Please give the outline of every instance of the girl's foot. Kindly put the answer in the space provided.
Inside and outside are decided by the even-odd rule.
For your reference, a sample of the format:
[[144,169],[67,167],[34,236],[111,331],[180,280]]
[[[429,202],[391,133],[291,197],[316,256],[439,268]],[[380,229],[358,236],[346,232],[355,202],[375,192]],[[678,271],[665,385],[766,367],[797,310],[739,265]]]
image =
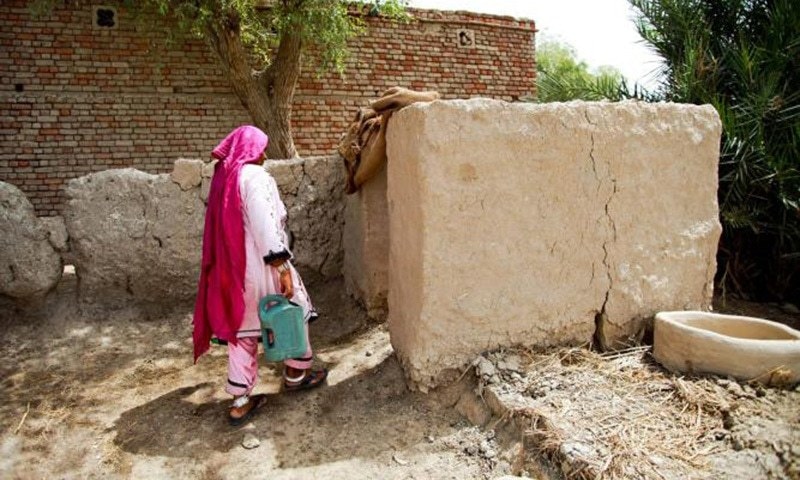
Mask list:
[[245,395],[245,396],[236,397],[229,412],[228,421],[231,426],[237,426],[242,424],[252,417],[259,406],[263,403],[265,396],[263,395],[257,395],[249,397]]
[[327,369],[313,370],[309,369],[305,370],[300,370],[289,367],[287,367],[284,373],[284,390],[291,391],[311,389],[322,385],[326,380],[328,373]]

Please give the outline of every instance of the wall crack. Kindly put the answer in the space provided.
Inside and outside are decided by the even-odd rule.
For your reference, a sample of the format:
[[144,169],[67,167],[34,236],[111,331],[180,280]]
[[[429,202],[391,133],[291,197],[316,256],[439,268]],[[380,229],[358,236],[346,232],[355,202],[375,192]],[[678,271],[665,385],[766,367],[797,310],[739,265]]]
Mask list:
[[[605,348],[603,328],[608,319],[606,310],[613,284],[613,279],[609,262],[609,243],[616,241],[617,235],[615,222],[610,211],[610,205],[617,191],[616,179],[611,176],[611,167],[610,160],[606,162],[606,176],[601,176],[598,170],[597,159],[595,155],[595,140],[593,128],[597,125],[590,117],[588,110],[584,110],[584,115],[588,124],[592,127],[590,131],[591,148],[589,152],[592,168],[597,184],[597,193],[599,194],[606,180],[611,182],[611,191],[604,201],[604,214],[610,237],[605,238],[602,245],[603,253],[602,265],[605,269],[608,284],[602,304],[595,316],[594,344],[598,347]],[[592,269],[592,280],[595,278],[594,263]]]

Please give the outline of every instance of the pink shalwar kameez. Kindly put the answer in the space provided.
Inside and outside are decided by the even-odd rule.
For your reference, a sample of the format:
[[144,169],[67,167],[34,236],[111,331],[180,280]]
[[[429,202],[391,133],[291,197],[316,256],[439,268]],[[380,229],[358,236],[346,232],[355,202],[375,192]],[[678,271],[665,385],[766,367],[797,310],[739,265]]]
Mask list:
[[[278,260],[290,260],[292,255],[288,248],[285,230],[286,210],[280,198],[276,183],[260,164],[268,144],[268,136],[256,127],[246,125],[234,129],[211,153],[218,160],[210,188],[203,237],[203,248],[198,293],[193,319],[194,361],[208,350],[212,336],[227,341],[229,352],[227,391],[238,398],[251,393],[257,378],[257,340],[261,333],[257,310],[260,299],[269,294],[280,294],[279,273],[270,264]],[[289,264],[292,274],[294,295],[291,300],[300,305],[305,313],[307,350],[302,358],[285,361],[288,367],[304,370],[311,367],[312,352],[308,339],[308,321],[316,316],[305,288],[296,270]]]
[[[246,263],[244,283],[244,315],[241,326],[237,334],[238,342],[228,344],[229,361],[226,391],[236,396],[249,395],[257,381],[257,341],[260,334],[260,323],[258,315],[258,306],[260,299],[269,294],[280,294],[279,272],[268,263],[277,259],[291,258],[285,226],[287,213],[274,180],[260,165],[248,164],[242,167],[239,179],[239,190],[242,202]],[[312,351],[308,338],[308,321],[316,316],[307,292],[297,271],[291,267],[295,294],[290,301],[302,306],[306,322],[307,351],[302,358],[284,361],[286,366],[301,370],[310,368],[312,363]]]

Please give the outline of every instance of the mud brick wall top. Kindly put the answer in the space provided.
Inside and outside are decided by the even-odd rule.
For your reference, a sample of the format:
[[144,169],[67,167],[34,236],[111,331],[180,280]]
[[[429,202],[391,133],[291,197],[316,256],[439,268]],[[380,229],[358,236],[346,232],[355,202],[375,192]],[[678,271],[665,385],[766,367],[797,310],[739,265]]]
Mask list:
[[[134,19],[118,2],[106,2],[107,9],[114,11],[113,25],[96,26],[98,3],[60,2],[51,13],[34,18],[23,0],[11,0],[0,3],[0,138],[0,180],[16,185],[26,193],[40,216],[58,215],[62,209],[65,180],[105,169],[132,167],[151,173],[169,172],[176,157],[204,158],[219,139],[238,124],[249,122],[249,116],[231,90],[209,49],[200,41],[179,39],[168,45],[162,32],[151,27],[161,20]],[[446,98],[489,97],[513,101],[533,93],[535,78],[534,43],[535,26],[532,21],[463,12],[444,12],[410,9],[413,19],[408,23],[395,23],[379,17],[365,17],[369,32],[351,42],[352,55],[343,75],[305,70],[297,88],[292,123],[299,155],[330,155],[341,134],[357,108],[364,106],[393,84],[421,90],[437,90]]]

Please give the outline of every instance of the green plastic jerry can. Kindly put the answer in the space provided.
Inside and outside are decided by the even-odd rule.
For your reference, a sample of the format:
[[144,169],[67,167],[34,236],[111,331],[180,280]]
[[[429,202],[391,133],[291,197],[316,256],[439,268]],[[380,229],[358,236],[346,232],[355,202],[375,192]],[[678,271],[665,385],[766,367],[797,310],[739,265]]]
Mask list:
[[307,349],[307,345],[304,326],[304,315],[301,307],[288,301],[283,295],[266,295],[259,303],[258,311],[260,320],[263,346],[265,357],[268,362],[279,362],[287,359],[303,357]]

